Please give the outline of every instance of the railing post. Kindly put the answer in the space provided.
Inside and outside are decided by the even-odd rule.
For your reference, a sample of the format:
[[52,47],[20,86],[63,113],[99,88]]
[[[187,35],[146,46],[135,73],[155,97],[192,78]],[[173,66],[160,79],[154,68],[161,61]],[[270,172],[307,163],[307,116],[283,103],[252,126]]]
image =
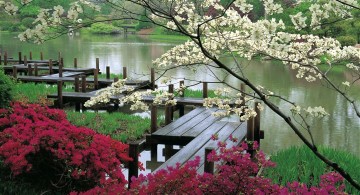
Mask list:
[[58,52],[58,62],[60,66],[61,60],[61,52]]
[[6,51],[5,50],[4,57],[4,65],[7,65],[8,60],[8,56]]
[[97,71],[98,74],[100,72],[99,65],[100,65],[99,58],[96,58],[96,66],[95,68]]
[[128,188],[130,188],[131,180],[131,179],[133,176],[137,177],[138,175],[138,169],[139,169],[138,165],[139,159],[138,160],[139,150],[139,145],[136,143],[130,143],[129,146],[129,157],[131,157],[133,159],[130,163],[129,161],[129,166],[128,171],[129,169],[128,179],[129,183]]
[[127,77],[127,68],[125,67],[123,67],[123,79],[126,79]]
[[203,82],[203,98],[208,98],[208,83],[207,82]]
[[34,65],[34,72],[35,76],[38,76],[38,64],[36,62]]
[[29,59],[32,60],[32,52],[30,51],[29,55]]
[[82,83],[81,81],[82,85],[81,88],[83,89],[81,90],[84,94],[86,91],[86,77],[87,76],[83,75],[81,77]]
[[50,75],[53,74],[53,68],[52,70],[53,64],[53,63],[52,59],[49,59],[49,73]]
[[20,65],[22,62],[22,53],[20,52],[18,52],[18,61]]
[[[75,76],[74,84],[75,92],[79,92],[80,91],[79,87],[80,88],[79,80],[79,76]],[[80,112],[80,105],[82,105],[78,102],[76,102],[75,105],[75,111]]]
[[99,89],[98,78],[98,69],[95,69],[94,72],[94,87],[96,90]]
[[[59,77],[63,77],[63,65],[64,64],[60,63],[58,69],[58,71]],[[62,59],[62,58],[61,57],[61,59]]]
[[74,68],[77,68],[77,58],[74,58]]
[[[157,107],[156,105],[152,105],[151,108],[151,130],[150,128],[151,132],[150,131],[151,135],[153,133],[157,130]],[[151,157],[156,157],[157,153],[157,144],[151,144]]]
[[[165,108],[165,121],[166,125],[171,123],[173,119],[173,114],[172,110],[173,110],[171,105],[166,105]],[[171,83],[168,87],[168,91],[169,93],[173,93],[174,91],[174,85],[172,84]]]
[[13,69],[13,74],[12,72],[13,78],[15,78],[16,80],[17,76],[17,68],[14,64]]
[[63,82],[60,80],[57,81],[58,93],[58,101],[57,99],[58,103],[58,108],[62,109],[63,107],[63,103],[62,88]]
[[106,79],[110,79],[110,66],[106,66]]
[[257,141],[259,145],[260,143],[260,111],[258,107],[259,107],[260,103],[261,102],[256,102],[255,105],[254,109],[257,114],[254,120],[254,141]]
[[[178,105],[179,111],[179,117],[183,116],[185,113],[185,106],[183,105]],[[180,89],[184,84],[184,81],[182,81],[184,80],[180,81],[179,85]],[[184,92],[185,94],[185,90],[181,91],[182,93],[180,95],[180,97],[184,97],[185,96]]]
[[[28,66],[27,65],[28,61],[27,63],[27,58],[25,54],[24,59],[24,66]],[[21,54],[21,53],[20,52],[20,54]],[[21,61],[21,58],[20,59]]]
[[32,76],[32,68],[31,64],[26,65],[28,66],[28,71],[27,69],[28,75],[28,76]]
[[43,57],[43,52],[40,52],[40,60],[41,60],[45,59]]
[[212,147],[206,147],[205,150],[204,168],[204,172],[207,173],[214,174],[214,162],[212,162],[208,161],[208,155],[215,149]]
[[247,132],[246,139],[249,146],[249,148],[248,152],[251,156],[252,158],[254,155],[254,151],[252,147],[252,146],[254,139],[254,117],[250,117],[247,122]]
[[155,90],[155,69],[153,68],[151,68],[151,76],[150,74],[151,78],[151,82],[150,80],[151,84],[151,89],[154,90]]

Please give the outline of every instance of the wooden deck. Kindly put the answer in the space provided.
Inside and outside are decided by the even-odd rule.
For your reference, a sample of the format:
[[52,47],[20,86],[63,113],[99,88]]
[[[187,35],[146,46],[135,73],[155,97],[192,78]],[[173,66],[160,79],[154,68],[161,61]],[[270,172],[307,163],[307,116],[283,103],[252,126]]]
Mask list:
[[[17,65],[4,65],[6,66],[0,65],[0,69],[1,67],[7,75],[8,74],[12,73],[13,69],[14,66],[15,66],[18,72],[21,72],[28,73],[29,69],[29,67],[23,64],[17,64]],[[95,68],[72,68],[62,67],[62,71],[65,72],[83,72],[84,75],[93,75],[94,73]],[[46,64],[42,63],[38,63],[38,68],[37,66],[38,71],[49,71],[50,73],[50,67]],[[53,65],[52,70],[54,73],[58,73],[59,72],[59,68],[58,66],[54,66]],[[31,71],[35,71],[34,70],[35,63],[28,63],[28,65],[31,65]]]
[[[169,166],[174,166],[178,163],[183,164],[190,160],[194,160],[196,156],[199,156],[201,160],[198,170],[199,174],[204,172],[205,150],[207,148],[219,149],[217,144],[219,141],[227,143],[229,147],[237,145],[245,138],[247,131],[247,124],[243,123],[243,124],[238,120],[230,121],[226,118],[216,118],[210,114],[218,109],[207,109],[203,108],[197,108],[175,121],[151,134],[146,137],[146,143],[151,144],[184,145],[184,147],[154,171],[156,172]],[[218,134],[218,140],[212,140],[211,138],[213,134]],[[237,143],[229,139],[230,135],[238,139]]]

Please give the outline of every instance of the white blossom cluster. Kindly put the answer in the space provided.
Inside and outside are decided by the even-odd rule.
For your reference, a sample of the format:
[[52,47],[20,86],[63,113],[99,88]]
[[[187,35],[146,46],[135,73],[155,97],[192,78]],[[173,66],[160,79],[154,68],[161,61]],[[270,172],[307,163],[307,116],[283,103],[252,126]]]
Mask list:
[[265,9],[266,15],[272,15],[278,13],[282,13],[283,11],[283,9],[280,4],[276,3],[272,0],[263,0]]
[[317,118],[322,118],[329,115],[330,114],[326,112],[324,108],[320,106],[314,107],[301,108],[299,105],[295,105],[291,107],[290,110],[294,115],[301,114],[303,110],[307,116],[311,116]]
[[[39,44],[45,41],[50,28],[56,27],[60,25],[65,26],[71,26],[74,28],[82,25],[82,19],[78,16],[84,12],[84,8],[86,7],[96,11],[100,11],[100,6],[95,4],[90,1],[83,0],[79,0],[74,2],[70,4],[70,9],[66,10],[60,5],[55,6],[51,9],[41,9],[34,22],[34,29],[28,29],[24,32],[19,34],[18,36],[21,41],[28,41],[30,40]],[[18,11],[18,7],[10,3],[4,3],[4,1],[0,1],[0,8],[3,7],[6,12],[10,14],[14,14]],[[31,2],[31,0],[24,0],[20,2],[23,4],[27,4]]]
[[13,4],[9,2],[1,1],[0,2],[0,8],[4,9],[5,12],[10,15],[15,15],[17,12],[19,8]]
[[116,82],[112,83],[112,85],[106,88],[100,90],[96,92],[96,96],[85,102],[84,106],[87,107],[91,107],[95,106],[99,104],[106,104],[110,102],[110,98],[113,96],[116,96],[126,92],[130,92],[134,90],[134,88],[125,85],[126,81],[126,79],[123,79]]

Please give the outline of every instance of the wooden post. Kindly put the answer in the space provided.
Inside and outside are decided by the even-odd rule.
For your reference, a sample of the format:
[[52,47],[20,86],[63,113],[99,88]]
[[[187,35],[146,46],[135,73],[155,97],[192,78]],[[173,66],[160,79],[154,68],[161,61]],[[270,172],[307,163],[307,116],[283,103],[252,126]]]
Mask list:
[[25,54],[24,59],[24,66],[27,66],[27,58]]
[[81,86],[82,90],[81,90],[84,94],[86,91],[86,77],[87,76],[83,75],[81,77],[82,83],[81,81],[82,84],[82,88]]
[[241,92],[242,96],[241,94],[242,106],[246,105],[245,104],[245,84],[243,83],[241,83],[240,88]]
[[32,52],[30,51],[29,55],[29,59],[32,60]]
[[62,57],[60,60],[61,67],[62,66],[64,66],[64,61]]
[[154,90],[155,90],[155,69],[153,68],[151,68],[151,89]]
[[58,100],[57,98],[58,104],[58,108],[62,109],[63,107],[63,103],[62,88],[63,82],[60,80],[57,81],[58,93]]
[[208,96],[208,83],[207,82],[203,82],[203,98],[207,98]]
[[213,174],[214,172],[214,162],[209,162],[207,158],[209,154],[210,153],[215,149],[211,147],[206,147],[205,150],[204,168],[204,172],[207,173]]
[[[78,85],[80,85],[79,80],[79,76],[75,76],[75,80],[74,84],[75,92],[79,92],[80,90],[79,91],[80,86]],[[82,105],[78,102],[76,102],[75,105],[75,111],[80,112],[80,105]]]
[[58,67],[58,71],[59,77],[63,77],[63,65],[61,62]]
[[50,75],[53,74],[53,68],[52,70],[53,63],[52,59],[49,59],[49,73]]
[[74,58],[74,68],[77,68],[77,58]]
[[7,60],[8,55],[7,57],[7,52],[5,50],[4,57],[4,65],[7,65],[8,59]]
[[248,153],[252,156],[250,157],[254,157],[254,150],[253,150],[251,145],[254,140],[254,118],[252,117],[248,119],[247,124],[247,133],[246,138],[247,142],[249,145]]
[[[167,125],[171,123],[173,119],[172,106],[168,105],[166,105],[165,108],[165,124]],[[168,87],[168,91],[169,93],[173,93],[174,89],[174,85],[172,84],[171,83]]]
[[43,52],[40,52],[40,60],[41,60],[45,59],[43,57]]
[[[178,105],[179,111],[179,115],[180,117],[184,115],[185,113],[185,106],[183,105]],[[184,85],[184,81],[182,80],[181,82],[180,80],[179,87],[182,88],[180,87]],[[185,94],[185,90],[181,92],[183,93],[179,95],[181,96],[179,97],[184,97],[185,96],[184,92]]]
[[17,67],[15,66],[13,66],[13,78],[15,78],[16,80],[17,76]]
[[22,64],[22,53],[20,52],[18,52],[18,60],[19,64]]
[[58,52],[58,62],[60,66],[61,60],[61,52]]
[[139,152],[139,145],[136,143],[130,143],[129,146],[129,157],[131,157],[133,159],[130,163],[129,161],[129,166],[128,171],[129,169],[128,179],[129,183],[128,188],[130,188],[131,181],[131,177],[135,176],[136,178],[138,175],[138,166],[139,158],[138,160]]
[[31,64],[28,64],[28,68],[27,73],[28,71],[28,76],[32,76],[32,68]]
[[95,69],[94,72],[94,88],[97,90],[99,88],[98,79],[98,69]]
[[[157,129],[157,107],[156,105],[152,105],[151,108],[151,126],[150,130],[151,132],[150,131],[151,134],[155,132]],[[156,157],[157,155],[157,144],[152,144],[151,147],[151,157]]]
[[127,77],[127,68],[125,67],[123,67],[123,79],[126,79]]
[[35,63],[34,68],[34,72],[35,76],[38,76],[38,65],[39,64]]
[[110,66],[106,66],[106,79],[110,79]]
[[97,69],[99,73],[100,72],[99,69],[99,58],[96,58],[96,71]]

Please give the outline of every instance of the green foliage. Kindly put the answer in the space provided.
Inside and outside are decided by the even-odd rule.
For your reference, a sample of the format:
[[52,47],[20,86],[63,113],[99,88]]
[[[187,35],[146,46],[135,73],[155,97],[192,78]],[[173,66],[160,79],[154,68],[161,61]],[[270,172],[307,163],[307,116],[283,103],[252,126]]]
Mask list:
[[33,18],[37,17],[38,14],[41,8],[39,6],[30,5],[22,7],[20,13],[19,11],[19,16],[22,18],[30,17]]
[[27,28],[32,28],[34,24],[33,23],[35,19],[30,17],[25,17],[27,18],[22,19],[21,24]]
[[0,108],[4,108],[9,106],[9,104],[12,100],[12,93],[13,85],[14,85],[12,80],[11,79],[11,78],[4,74],[4,73],[1,69],[0,72]]
[[[320,180],[320,176],[328,172],[333,171],[332,169],[314,155],[305,145],[301,147],[292,147],[279,152],[272,156],[271,160],[277,164],[277,166],[273,168],[265,169],[264,176],[269,178],[273,180],[273,182],[283,185],[285,185],[289,182],[296,181],[303,183],[305,183],[309,186],[317,186]],[[360,159],[349,153],[344,151],[340,151],[330,148],[321,147],[317,149],[322,153],[334,162],[337,162],[342,167],[349,173],[351,173],[355,180],[360,181]],[[346,191],[349,193],[360,194],[360,192],[358,191],[347,182],[346,183]]]
[[99,133],[109,135],[114,139],[124,142],[131,140],[135,140],[141,138],[144,134],[150,127],[150,118],[142,118],[139,116],[130,115],[118,112],[114,113],[102,113],[86,112],[82,113],[69,111],[67,115],[68,120],[73,124],[77,126],[84,126],[93,129]]
[[16,32],[25,31],[26,29],[26,27],[20,23],[16,21],[1,21],[0,24],[0,29],[3,31]]
[[338,38],[337,36],[337,40],[341,43],[342,46],[352,46],[356,44],[357,43],[357,39],[355,37],[351,36],[339,36]]
[[118,29],[114,26],[112,24],[102,23],[95,23],[93,24],[92,24],[90,28],[90,32],[96,34],[110,34],[117,33]]
[[146,29],[148,28],[152,28],[153,26],[153,25],[149,19],[148,19],[146,11],[144,11],[143,15],[141,15],[139,20],[140,20],[137,26],[136,25],[136,30]]
[[[201,90],[195,90],[189,89],[185,89],[184,96],[185,94],[185,97],[201,98],[203,97],[203,91]],[[214,91],[215,90],[208,90],[208,97],[212,98],[217,96],[215,94]]]

